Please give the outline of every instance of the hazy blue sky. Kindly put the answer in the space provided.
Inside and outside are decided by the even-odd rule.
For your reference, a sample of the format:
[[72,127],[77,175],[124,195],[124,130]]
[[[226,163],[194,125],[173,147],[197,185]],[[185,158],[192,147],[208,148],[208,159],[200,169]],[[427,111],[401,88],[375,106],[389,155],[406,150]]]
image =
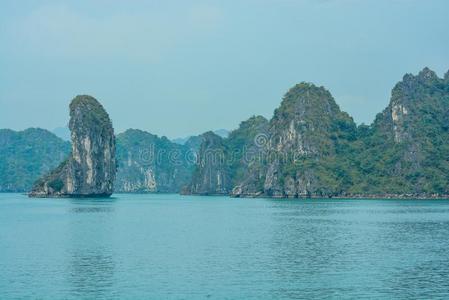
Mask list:
[[31,126],[51,129],[68,123],[68,103],[76,94],[91,94],[101,101],[109,113],[118,132],[132,127],[171,137],[183,136],[220,128],[234,129],[241,122],[255,113],[270,117],[286,91],[297,82],[307,81],[328,87],[342,109],[350,113],[358,123],[369,123],[388,104],[391,88],[406,72],[415,73],[427,65],[441,76],[449,69],[449,1],[376,0],[371,1],[331,0],[304,0],[146,1],[125,1],[97,0],[52,1],[0,0],[0,128],[24,129]]

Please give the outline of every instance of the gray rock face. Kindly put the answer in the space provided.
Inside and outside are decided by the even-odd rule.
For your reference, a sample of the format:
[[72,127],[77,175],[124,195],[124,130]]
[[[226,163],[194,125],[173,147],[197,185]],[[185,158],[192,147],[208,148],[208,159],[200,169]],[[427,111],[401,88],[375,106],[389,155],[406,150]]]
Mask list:
[[115,140],[113,127],[108,115],[102,106],[94,97],[83,95],[73,99],[70,105],[70,120],[69,127],[71,132],[72,148],[72,152],[68,159],[57,168],[36,182],[30,194],[31,197],[105,197],[110,196],[113,192],[113,184],[115,179],[116,173]]
[[182,145],[172,142],[165,137],[159,137],[144,131],[134,129],[130,129],[118,135],[117,136],[117,151],[118,169],[115,187],[115,192],[134,193],[165,192],[172,193],[176,193],[180,192],[182,188],[190,182],[192,171],[195,165],[196,157],[196,152],[192,150],[186,145]]
[[232,131],[226,141],[226,143],[231,150],[231,154],[228,160],[231,162],[230,166],[232,171],[233,187],[231,195],[235,196],[246,195],[250,197],[255,197],[260,196],[266,170],[264,165],[269,144],[268,135],[268,128],[269,124],[268,120],[261,116],[253,116],[247,120],[242,122],[236,130]]
[[[328,174],[327,161],[334,160],[336,153],[340,151],[341,147],[347,143],[356,130],[356,126],[351,117],[346,113],[341,111],[331,95],[327,90],[309,83],[302,83],[295,86],[285,95],[281,105],[275,112],[273,117],[267,125],[268,130],[261,135],[265,137],[265,157],[258,166],[257,176],[246,175],[242,180],[237,178],[236,185],[231,195],[239,197],[244,196],[256,196],[261,195],[271,197],[301,197],[318,196],[330,193],[336,193],[328,185],[318,178],[324,175],[336,183],[338,179],[333,179],[333,174]],[[249,174],[254,173],[254,166],[248,165]],[[263,179],[263,185],[256,183]]]
[[201,145],[198,151],[197,164],[190,184],[183,192],[189,194],[231,194],[236,196],[243,195],[259,196],[263,181],[264,170],[263,161],[263,152],[266,150],[265,145],[268,122],[263,116],[253,116],[240,124],[239,128],[230,132],[228,137],[223,138],[212,132],[207,132],[201,136]]
[[203,141],[198,154],[197,163],[198,165],[192,176],[192,181],[190,185],[183,193],[188,194],[214,195],[229,194],[232,188],[232,184],[229,167],[226,160],[227,158],[227,149],[223,139],[219,136],[212,132],[206,132],[201,137]]
[[[422,115],[421,106],[425,104],[433,95],[429,95],[429,86],[433,89],[432,93],[439,93],[438,89],[432,86],[439,84],[443,85],[443,81],[431,70],[426,67],[418,75],[406,74],[401,82],[397,83],[392,92],[390,104],[388,106],[376,120],[374,125],[389,138],[393,138],[395,144],[411,142],[416,138],[416,131],[421,131],[423,128],[416,126],[416,116]],[[434,107],[438,109],[439,106]]]
[[[327,194],[326,188],[319,183],[317,167],[324,165],[326,161],[336,155],[339,144],[346,143],[352,132],[355,132],[356,126],[351,117],[347,113],[342,112],[329,92],[325,89],[309,83],[302,83],[295,86],[286,93],[280,107],[275,111],[273,118],[270,122],[270,133],[271,149],[277,159],[269,161],[264,186],[264,194],[273,197],[304,197],[314,195]],[[315,162],[315,167],[309,166],[309,162]]]
[[[382,173],[384,178],[389,178],[388,183],[394,182],[395,190],[387,192],[394,193],[398,190],[402,192],[406,191],[418,195],[447,194],[449,190],[448,179],[448,166],[449,148],[446,143],[449,139],[449,84],[447,77],[439,78],[433,71],[426,67],[416,75],[406,74],[401,81],[396,84],[392,91],[390,104],[382,113],[377,116],[372,126],[372,136],[366,140],[371,147],[365,147],[364,151],[374,158],[375,165],[388,166],[377,172]],[[383,153],[375,157],[372,153]],[[382,163],[389,160],[393,162],[388,164]]]

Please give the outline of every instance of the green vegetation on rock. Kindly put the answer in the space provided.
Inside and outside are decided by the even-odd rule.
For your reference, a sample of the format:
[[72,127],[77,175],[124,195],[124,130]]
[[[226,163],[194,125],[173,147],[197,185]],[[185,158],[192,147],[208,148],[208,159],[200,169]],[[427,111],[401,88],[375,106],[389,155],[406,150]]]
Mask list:
[[[341,111],[328,90],[309,83],[300,83],[286,93],[279,108],[275,110],[273,118],[253,131],[249,130],[247,124],[255,123],[253,118],[245,122],[220,143],[228,165],[221,164],[216,167],[233,183],[227,189],[233,196],[306,197],[443,197],[449,196],[449,71],[442,80],[432,71],[426,68],[416,76],[408,74],[393,88],[390,105],[379,115],[371,126],[362,125],[357,126],[348,114]],[[197,175],[214,173],[214,167],[208,164],[208,173],[200,171],[206,166],[199,164],[196,171]],[[198,186],[198,182],[208,182],[197,178],[192,184]],[[263,145],[257,139],[261,136],[265,139]],[[207,186],[202,189],[202,194],[207,193]],[[250,154],[241,154],[242,148]],[[201,147],[199,157],[206,148]],[[242,157],[251,158],[242,161]]]
[[62,140],[47,130],[35,128],[31,128],[20,132],[4,129],[0,129],[0,192],[25,192],[30,190],[32,185],[35,180],[55,167],[69,155],[70,151],[70,143]]
[[71,133],[72,151],[68,159],[61,164],[58,167],[36,181],[29,195],[31,197],[106,197],[111,195],[114,191],[113,186],[116,176],[115,138],[112,123],[107,113],[103,107],[95,98],[85,95],[75,97],[71,102],[70,107],[70,119],[69,126]]
[[[417,75],[407,74],[392,90],[390,103],[384,111],[378,114],[371,125],[356,125],[351,117],[340,109],[328,90],[305,82],[296,85],[287,92],[270,121],[261,116],[252,116],[224,138],[212,132],[191,137],[181,145],[143,131],[131,129],[117,136],[117,156],[118,171],[116,183],[116,192],[178,192],[198,194],[228,194],[238,197],[250,196],[291,197],[449,197],[449,72],[441,79],[427,67]],[[69,155],[71,145],[45,130],[29,129],[22,132],[0,129],[0,191],[28,191],[35,179],[47,172],[36,185],[45,184],[55,191],[65,190],[65,182],[54,175],[65,168],[67,162],[63,163],[52,173],[48,173]],[[109,118],[101,105],[90,96],[78,96],[72,102],[70,112],[72,119],[83,117],[74,135],[75,139],[83,139],[92,127],[99,128],[91,138],[110,136]],[[77,150],[80,154],[85,147],[84,142],[79,142]]]
[[134,129],[130,129],[122,133],[117,135],[117,149],[118,171],[115,187],[117,192],[170,192],[175,193],[180,192],[182,187],[186,185],[190,181],[196,157],[196,151],[190,147],[196,147],[194,144],[182,145],[172,142],[165,137],[159,137],[144,131]]

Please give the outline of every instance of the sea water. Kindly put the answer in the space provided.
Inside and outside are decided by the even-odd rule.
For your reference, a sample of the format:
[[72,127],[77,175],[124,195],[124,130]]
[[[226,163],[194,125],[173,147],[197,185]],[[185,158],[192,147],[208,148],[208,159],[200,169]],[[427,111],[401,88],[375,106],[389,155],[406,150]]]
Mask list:
[[0,194],[0,299],[246,299],[377,298],[412,299],[449,298],[449,200],[374,200],[316,199],[310,200],[238,199],[225,197],[183,196],[167,194],[118,194],[109,199],[30,199],[20,194]]

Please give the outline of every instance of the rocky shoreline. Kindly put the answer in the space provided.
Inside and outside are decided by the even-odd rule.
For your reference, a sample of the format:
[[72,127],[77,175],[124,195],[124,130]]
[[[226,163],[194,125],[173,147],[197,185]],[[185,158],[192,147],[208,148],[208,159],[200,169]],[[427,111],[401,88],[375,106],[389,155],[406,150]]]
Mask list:
[[287,91],[271,119],[260,116],[253,116],[244,121],[227,136],[220,136],[211,131],[192,137],[183,144],[136,129],[127,130],[116,137],[108,114],[97,100],[87,95],[77,96],[70,105],[70,126],[72,142],[65,142],[46,130],[33,128],[18,132],[6,129],[0,131],[0,192],[27,192],[35,180],[29,196],[34,197],[106,197],[115,192],[128,193],[175,193],[199,195],[217,195],[234,197],[297,198],[404,199],[449,199],[449,71],[442,79],[427,67],[416,75],[406,74],[393,88],[389,104],[370,125],[357,125],[349,114],[341,110],[329,91],[323,87],[305,82],[299,83]]
[[211,133],[204,135],[204,141],[198,153],[200,160],[191,183],[187,191],[197,195],[226,194],[236,197],[307,198],[317,197],[366,198],[447,198],[449,188],[449,71],[442,79],[427,67],[416,75],[407,74],[393,88],[389,105],[379,114],[371,125],[357,125],[349,114],[341,110],[332,96],[324,87],[305,82],[296,85],[287,92],[270,120],[256,115],[245,121],[224,140]]
[[429,195],[397,194],[380,194],[372,195],[374,194],[365,195],[344,195],[332,196],[319,196],[317,195],[305,197],[286,197],[276,196],[252,195],[237,195],[235,196],[231,195],[231,197],[236,198],[256,198],[279,199],[357,199],[364,200],[362,199],[371,200],[380,200],[384,199],[399,200],[422,200],[429,199],[449,200],[449,195],[435,195],[433,194]]

